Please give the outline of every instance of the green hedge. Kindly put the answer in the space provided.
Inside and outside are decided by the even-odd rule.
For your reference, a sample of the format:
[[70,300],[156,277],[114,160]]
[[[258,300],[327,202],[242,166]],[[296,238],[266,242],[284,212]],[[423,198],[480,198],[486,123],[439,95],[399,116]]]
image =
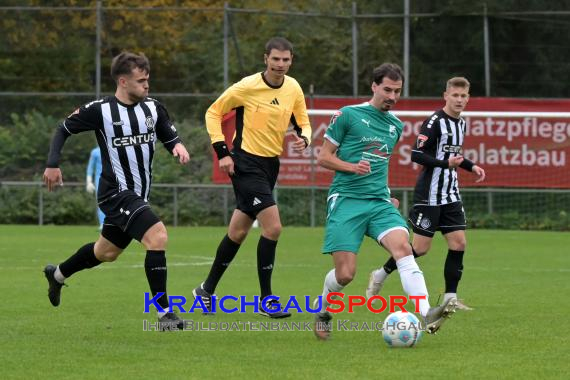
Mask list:
[[[532,194],[494,194],[494,214],[488,214],[487,193],[469,193],[465,192],[463,196],[469,228],[570,231],[570,213],[567,209],[570,202],[570,194],[551,194],[540,196]],[[177,189],[178,225],[207,226],[224,225],[224,204],[227,218],[231,216],[235,202],[232,189],[219,188]],[[44,216],[44,224],[96,224],[95,201],[92,195],[87,193],[82,187],[63,187],[54,193],[48,193],[43,188]],[[0,224],[38,224],[39,187],[24,187],[2,186],[0,190]],[[311,197],[312,191],[308,189],[279,189],[277,194],[281,218],[283,225],[305,226],[310,225]],[[156,213],[169,225],[174,224],[174,189],[154,187],[151,194],[151,203]],[[318,189],[314,191],[315,225],[323,225],[326,217],[326,190]],[[401,191],[395,191],[394,195],[402,200]]]
[[[570,230],[570,193],[544,193],[538,190],[531,193],[492,193],[493,214],[489,214],[489,201],[486,193],[464,191],[462,195],[470,228],[534,229],[541,230]],[[21,114],[10,114],[10,121],[0,124],[0,181],[40,181],[45,165],[51,136],[58,123],[57,118],[34,111]],[[212,161],[209,138],[202,121],[187,120],[175,121],[176,127],[191,156],[190,164],[183,166],[158,144],[153,167],[153,183],[203,184],[211,182]],[[233,190],[229,189],[202,189],[178,189],[178,225],[222,225],[233,210],[234,204]],[[83,187],[71,187],[67,186],[52,194],[44,190],[44,224],[96,224],[95,201],[92,195],[86,193]],[[310,226],[311,197],[314,192],[315,225],[323,225],[325,216],[327,190],[293,189],[278,189],[278,201],[283,225]],[[40,189],[36,187],[22,187],[0,186],[0,224],[38,224],[38,202]],[[64,148],[61,161],[64,182],[85,182],[85,171],[90,151],[96,143],[92,133],[85,133],[69,138]],[[154,187],[151,196],[151,205],[167,224],[174,224],[173,189]],[[398,199],[403,199],[402,190],[393,192]],[[410,203],[413,194],[408,193]]]

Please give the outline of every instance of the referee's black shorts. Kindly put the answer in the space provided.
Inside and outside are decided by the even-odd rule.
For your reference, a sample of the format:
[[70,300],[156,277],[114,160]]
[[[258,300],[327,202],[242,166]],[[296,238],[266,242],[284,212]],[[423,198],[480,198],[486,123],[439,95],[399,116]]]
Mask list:
[[441,205],[427,205],[417,204],[412,207],[409,212],[409,221],[412,225],[414,233],[420,235],[432,238],[438,229],[442,234],[446,234],[455,231],[466,229],[466,219],[462,201],[455,202]]
[[278,157],[265,157],[253,155],[242,150],[235,149],[232,153],[232,158],[234,162],[234,174],[231,178],[237,204],[236,208],[249,216],[254,220],[258,213],[266,208],[276,204],[273,194],[273,190],[278,177],[280,164]]
[[125,249],[134,238],[140,242],[147,230],[160,221],[158,217],[151,209],[149,204],[141,197],[133,191],[129,190],[124,190],[98,204],[100,208],[105,215],[102,232],[102,236],[121,249]]

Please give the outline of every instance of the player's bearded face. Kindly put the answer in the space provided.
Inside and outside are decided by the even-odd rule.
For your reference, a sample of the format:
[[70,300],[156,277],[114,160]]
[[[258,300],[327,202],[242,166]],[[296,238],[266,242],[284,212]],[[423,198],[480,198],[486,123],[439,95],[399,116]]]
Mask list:
[[131,75],[127,77],[126,84],[126,91],[128,96],[130,100],[134,102],[138,102],[142,100],[148,96],[149,84],[149,73],[137,68],[133,70]]
[[401,94],[402,86],[402,80],[395,81],[388,78],[385,76],[380,84],[372,83],[372,89],[374,94],[373,97],[373,102],[375,106],[383,111],[387,111],[393,108],[399,99]]

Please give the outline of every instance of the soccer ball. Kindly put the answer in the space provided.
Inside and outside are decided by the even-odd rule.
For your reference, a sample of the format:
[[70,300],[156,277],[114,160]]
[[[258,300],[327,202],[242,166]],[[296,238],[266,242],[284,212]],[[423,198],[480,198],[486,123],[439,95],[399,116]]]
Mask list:
[[385,341],[389,347],[413,347],[420,339],[422,335],[421,325],[419,319],[412,313],[398,311],[390,314],[384,321],[382,334]]

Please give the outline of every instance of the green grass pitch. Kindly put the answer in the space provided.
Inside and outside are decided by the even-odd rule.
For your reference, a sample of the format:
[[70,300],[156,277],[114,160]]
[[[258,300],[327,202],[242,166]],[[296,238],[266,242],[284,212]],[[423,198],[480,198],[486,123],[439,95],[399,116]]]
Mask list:
[[[291,379],[490,378],[567,378],[569,372],[570,336],[568,327],[570,311],[570,233],[469,230],[464,276],[459,289],[461,298],[476,310],[469,312],[457,312],[435,336],[424,335],[417,347],[410,349],[389,349],[378,331],[334,331],[330,342],[317,341],[311,331],[143,332],[143,320],[156,320],[155,314],[143,314],[143,294],[148,290],[143,266],[145,249],[133,242],[116,262],[76,274],[63,289],[61,306],[51,307],[47,298],[47,283],[41,270],[48,263],[59,263],[82,245],[98,237],[94,227],[4,226],[0,228],[0,289],[2,296],[0,319],[0,378],[5,379],[67,379],[126,378],[149,379],[176,378],[185,379],[266,378]],[[272,289],[280,296],[320,295],[324,275],[333,265],[330,257],[320,254],[323,229],[285,227],[279,242]],[[205,278],[219,240],[226,231],[222,228],[185,228],[169,228],[169,294],[186,296],[191,301],[191,289]],[[255,249],[259,232],[254,229],[217,289],[218,296],[229,294],[252,296],[258,292]],[[430,254],[418,261],[425,275],[433,305],[443,289],[443,268],[445,250],[441,236],[437,236]],[[364,294],[369,271],[385,261],[388,254],[369,240],[361,248],[356,279],[345,290],[345,294]],[[202,322],[269,321],[250,312],[210,317],[184,314],[185,318]],[[334,317],[360,323],[382,321],[387,313],[376,315],[361,308],[353,314],[344,312]],[[403,295],[398,275],[392,275],[381,293]],[[310,322],[313,315],[295,313],[288,321]]]

